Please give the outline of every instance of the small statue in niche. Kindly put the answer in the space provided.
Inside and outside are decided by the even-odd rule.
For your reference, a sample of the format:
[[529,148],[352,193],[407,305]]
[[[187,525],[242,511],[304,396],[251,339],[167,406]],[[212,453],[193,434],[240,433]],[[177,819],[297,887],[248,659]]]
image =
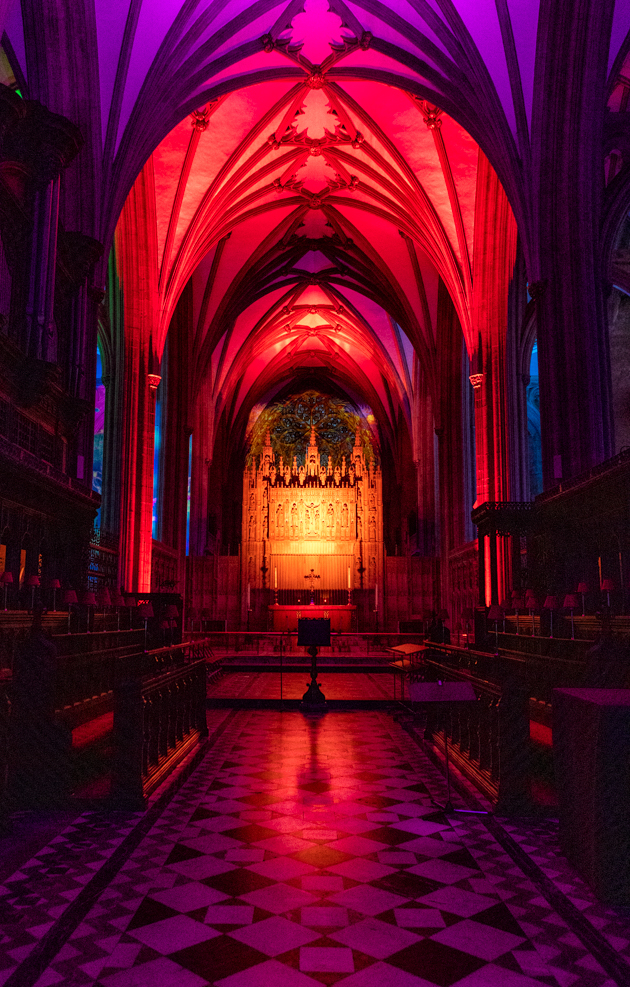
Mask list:
[[270,481],[272,486],[275,486],[276,480],[276,468],[274,464],[272,464],[270,468],[269,477],[270,475]]
[[291,471],[289,467],[287,466],[285,470],[284,475],[285,486],[288,486],[290,484],[291,476]]
[[375,506],[375,498],[373,493],[370,493],[369,498],[369,508],[374,510]]
[[335,469],[334,473],[334,477],[335,485],[339,487],[341,476],[341,471],[338,465]]
[[352,464],[349,468],[348,472],[349,480],[351,486],[354,486],[355,480],[355,470],[353,465]]
[[306,478],[306,473],[304,465],[299,466],[299,477],[298,475],[300,485],[303,486]]
[[334,508],[332,503],[329,503],[327,510],[327,527],[331,529],[334,525]]
[[297,527],[298,521],[298,513],[297,504],[294,502],[291,509],[291,527],[293,528]]
[[248,536],[248,540],[252,542],[255,538],[255,525],[254,516],[253,514],[249,516]]
[[283,504],[279,503],[276,509],[276,526],[278,529],[282,527],[284,522]]
[[319,477],[322,488],[326,485],[326,481],[327,475],[325,466],[321,466],[320,469]]
[[342,527],[348,527],[349,512],[347,503],[343,504],[341,515],[342,517]]

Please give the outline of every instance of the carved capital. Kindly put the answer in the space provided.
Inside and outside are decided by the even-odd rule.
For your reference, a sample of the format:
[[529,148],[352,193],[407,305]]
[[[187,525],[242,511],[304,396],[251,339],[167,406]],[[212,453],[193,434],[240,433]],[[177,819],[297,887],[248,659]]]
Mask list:
[[479,390],[482,386],[485,375],[482,372],[477,374],[473,374],[469,376],[470,383],[475,391]]
[[26,166],[37,184],[44,185],[56,178],[64,168],[68,166],[82,148],[84,140],[80,130],[71,121],[60,115],[52,113],[37,101],[24,101],[26,110],[24,115],[6,134],[3,146],[3,158],[21,163]]
[[155,393],[160,383],[161,379],[161,375],[151,373],[147,375],[150,389],[152,393]]
[[[58,258],[72,289],[77,289],[90,275],[95,265],[102,255],[104,249],[102,244],[94,238],[79,232],[60,230],[58,236]],[[102,297],[97,300],[102,301]]]

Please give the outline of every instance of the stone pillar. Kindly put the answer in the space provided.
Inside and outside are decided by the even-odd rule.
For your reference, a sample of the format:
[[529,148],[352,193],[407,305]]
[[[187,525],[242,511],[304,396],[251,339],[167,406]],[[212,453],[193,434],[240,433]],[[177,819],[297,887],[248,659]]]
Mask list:
[[529,291],[536,304],[539,357],[543,480],[546,488],[582,472],[613,455],[614,441],[608,337],[604,306],[600,238],[601,201],[603,192],[603,125],[606,103],[607,65],[614,4],[596,0],[546,1],[541,4],[538,28],[538,49],[549,54],[538,66],[540,99],[534,101],[532,121],[532,177],[529,197],[532,207],[532,235],[528,248]]
[[153,332],[157,324],[158,303],[155,198],[152,167],[149,162],[138,177],[124,206],[117,230],[116,245],[124,303],[124,375],[121,399],[122,421],[120,563],[121,583],[127,591],[149,592],[151,581],[153,467],[155,412],[155,393],[160,382],[159,360],[153,346]]
[[212,463],[213,451],[213,429],[214,407],[211,395],[211,385],[209,380],[204,380],[196,397],[193,409],[191,497],[190,538],[190,555],[203,556],[207,547],[208,529],[209,470]]

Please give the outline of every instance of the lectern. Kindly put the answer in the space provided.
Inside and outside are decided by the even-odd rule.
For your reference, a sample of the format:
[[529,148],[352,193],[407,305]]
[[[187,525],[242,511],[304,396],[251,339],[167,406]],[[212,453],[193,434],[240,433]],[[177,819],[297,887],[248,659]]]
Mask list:
[[307,710],[315,710],[322,711],[327,709],[325,697],[317,681],[317,657],[318,647],[330,647],[330,619],[298,619],[298,646],[305,646],[311,657],[311,681],[302,699],[301,708]]
[[[413,702],[449,705],[452,703],[465,702],[476,702],[475,692],[470,682],[463,681],[445,682],[440,680],[436,682],[427,682],[409,683],[410,700]],[[445,723],[444,730],[447,794],[447,800],[444,806],[438,806],[445,812],[452,813],[469,810],[456,810],[451,801],[449,760],[448,753],[448,731]],[[486,814],[480,810],[480,814]]]

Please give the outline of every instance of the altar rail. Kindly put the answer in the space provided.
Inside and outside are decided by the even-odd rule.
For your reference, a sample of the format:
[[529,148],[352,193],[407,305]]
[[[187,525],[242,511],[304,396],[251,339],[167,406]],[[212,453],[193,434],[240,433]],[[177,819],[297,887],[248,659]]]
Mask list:
[[[311,663],[303,646],[297,646],[297,632],[261,631],[233,631],[207,632],[188,632],[187,637],[191,641],[203,636],[215,652],[222,655],[254,656],[265,659],[265,664],[277,664],[288,655],[292,658],[304,657],[304,663]],[[331,646],[319,649],[319,658],[325,662],[327,658],[359,659],[367,657],[381,661],[390,661],[394,658],[389,649],[393,646],[404,643],[421,643],[423,639],[420,633],[378,632],[331,632]]]

